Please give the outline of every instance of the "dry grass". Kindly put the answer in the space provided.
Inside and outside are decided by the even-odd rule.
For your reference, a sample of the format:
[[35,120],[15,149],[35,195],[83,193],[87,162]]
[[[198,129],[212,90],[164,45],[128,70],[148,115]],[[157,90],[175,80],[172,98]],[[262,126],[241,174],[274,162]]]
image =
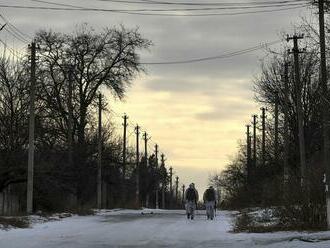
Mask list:
[[23,217],[0,217],[0,227],[5,228],[3,229],[18,228],[29,228],[30,226],[28,219]]

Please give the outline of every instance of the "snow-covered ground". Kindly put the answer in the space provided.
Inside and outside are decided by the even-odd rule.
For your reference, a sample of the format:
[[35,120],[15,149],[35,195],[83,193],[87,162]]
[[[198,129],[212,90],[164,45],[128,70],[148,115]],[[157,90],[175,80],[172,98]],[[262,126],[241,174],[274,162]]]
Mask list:
[[0,230],[0,248],[91,248],[124,247],[217,247],[225,248],[258,247],[283,248],[287,247],[298,248],[311,248],[315,247],[320,248],[330,247],[330,232],[310,233],[285,232],[261,234],[255,234],[241,233],[239,234],[231,233],[233,217],[231,212],[222,211],[218,213],[215,221],[207,221],[203,212],[199,211],[194,221],[186,219],[183,211],[147,210],[140,211],[130,210],[116,210],[108,211],[104,210],[93,216],[74,216],[57,221],[35,224],[31,228],[25,229],[12,229],[8,231]]

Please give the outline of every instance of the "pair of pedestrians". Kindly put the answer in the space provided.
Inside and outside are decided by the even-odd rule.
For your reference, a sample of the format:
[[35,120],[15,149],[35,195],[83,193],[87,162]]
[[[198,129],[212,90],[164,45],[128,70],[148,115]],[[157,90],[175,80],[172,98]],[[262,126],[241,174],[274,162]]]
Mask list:
[[[196,208],[199,197],[198,192],[195,187],[194,183],[191,183],[185,193],[185,202],[186,202],[185,206],[186,210],[187,218],[193,220],[194,218]],[[213,187],[211,185],[204,193],[203,198],[206,209],[207,220],[208,219],[209,219],[213,220],[215,215],[216,201],[216,193]]]

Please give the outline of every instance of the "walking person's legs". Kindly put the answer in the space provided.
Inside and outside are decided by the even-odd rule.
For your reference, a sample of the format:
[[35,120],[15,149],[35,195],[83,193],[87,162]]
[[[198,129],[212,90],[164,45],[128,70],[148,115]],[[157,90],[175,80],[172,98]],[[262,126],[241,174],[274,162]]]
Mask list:
[[191,202],[191,220],[193,220],[194,219],[196,206],[194,202]]
[[210,207],[210,219],[213,220],[214,218],[214,204],[211,204]]
[[210,202],[206,202],[205,206],[206,204],[207,219],[209,219],[213,220],[214,218],[214,202],[212,201],[208,201]]
[[194,211],[195,207],[194,206],[194,202],[193,202],[190,201],[186,203],[186,208],[187,218],[189,219],[193,219],[194,217]]
[[185,205],[186,212],[187,218],[188,219],[190,219],[190,209],[189,202],[186,202]]
[[209,205],[206,201],[205,205],[206,209],[206,214],[208,220],[210,218],[209,209]]

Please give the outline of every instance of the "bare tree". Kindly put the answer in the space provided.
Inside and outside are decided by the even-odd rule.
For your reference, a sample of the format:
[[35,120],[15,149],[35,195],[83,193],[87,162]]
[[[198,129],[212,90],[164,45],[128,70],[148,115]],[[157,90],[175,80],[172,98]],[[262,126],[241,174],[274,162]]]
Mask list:
[[1,191],[10,184],[22,182],[26,180],[25,175],[24,158],[27,145],[28,103],[29,105],[28,90],[28,72],[25,70],[24,61],[15,61],[10,58],[3,56],[0,60],[0,164],[0,191]]
[[[94,120],[93,111],[93,104],[101,87],[110,90],[113,96],[122,99],[127,88],[140,71],[144,71],[140,62],[138,51],[142,49],[146,49],[151,45],[150,41],[142,38],[137,29],[129,30],[122,26],[118,28],[106,28],[101,33],[97,33],[90,27],[83,25],[77,29],[74,34],[66,34],[43,30],[38,32],[36,36],[36,41],[40,48],[38,53],[39,57],[38,72],[40,85],[39,96],[40,105],[43,109],[42,118],[57,131],[57,142],[68,143],[69,110],[68,101],[69,86],[68,79],[72,78],[72,92],[73,124],[72,130],[73,140],[76,145],[75,165],[77,168],[79,181],[77,190],[78,198],[82,191],[82,186],[84,183],[83,166],[87,158],[86,142],[86,128],[90,127]],[[73,74],[69,78],[69,73]]]

